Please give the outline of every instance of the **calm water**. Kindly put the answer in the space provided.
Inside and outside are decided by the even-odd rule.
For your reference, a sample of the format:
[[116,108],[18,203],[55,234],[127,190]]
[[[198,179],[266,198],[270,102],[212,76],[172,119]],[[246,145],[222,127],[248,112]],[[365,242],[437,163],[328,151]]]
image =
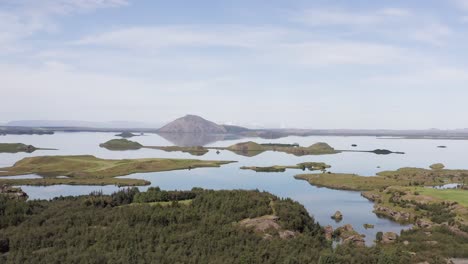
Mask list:
[[[343,153],[331,155],[297,157],[289,154],[274,152],[266,152],[253,157],[240,156],[228,151],[222,151],[218,155],[214,150],[201,157],[196,157],[187,153],[167,152],[150,149],[131,151],[110,151],[99,147],[99,144],[115,137],[113,133],[57,133],[53,135],[40,135],[0,136],[0,142],[19,142],[45,148],[58,148],[57,152],[43,150],[32,153],[0,154],[0,167],[11,166],[17,161],[25,157],[47,155],[68,155],[91,154],[101,158],[187,158],[231,160],[239,161],[219,168],[204,168],[192,170],[137,174],[125,177],[145,179],[151,181],[151,186],[159,186],[163,189],[189,190],[195,186],[210,189],[257,189],[270,192],[281,197],[289,197],[303,204],[314,218],[323,225],[331,225],[335,227],[351,223],[357,231],[366,235],[367,242],[371,243],[378,231],[389,231],[398,232],[403,228],[409,228],[385,219],[381,219],[372,213],[373,204],[360,196],[360,192],[341,191],[315,187],[304,181],[294,179],[293,176],[303,172],[299,170],[288,170],[283,173],[263,173],[238,169],[242,166],[293,165],[304,161],[325,162],[332,165],[331,172],[355,173],[367,176],[371,176],[381,170],[392,170],[407,166],[416,167],[427,167],[431,164],[440,162],[445,164],[447,168],[468,169],[468,164],[465,158],[468,153],[468,141],[390,139],[378,139],[374,137],[329,137],[321,136],[299,137],[290,137],[272,140],[254,138],[254,139],[227,140],[214,142],[210,138],[208,146],[226,146],[249,140],[264,143],[298,143],[304,147],[319,142],[326,142],[337,149],[372,150],[379,148],[405,152],[405,155],[377,155],[370,153]],[[62,195],[77,195],[86,194],[96,190],[101,190],[105,193],[111,193],[117,190],[117,186],[73,186],[62,185],[45,187],[21,186],[27,192],[31,199],[48,199]],[[182,139],[172,138],[166,139],[153,133],[131,139],[145,145],[173,145],[173,142],[185,145],[190,145],[191,138],[186,136]],[[344,214],[344,220],[337,224],[330,217],[338,209]],[[367,230],[362,227],[364,223],[374,224],[376,228]],[[193,142],[199,143],[206,139],[194,138]],[[446,145],[446,149],[436,148],[440,145]],[[358,144],[357,148],[352,148],[351,144]],[[148,186],[139,188],[144,191]]]

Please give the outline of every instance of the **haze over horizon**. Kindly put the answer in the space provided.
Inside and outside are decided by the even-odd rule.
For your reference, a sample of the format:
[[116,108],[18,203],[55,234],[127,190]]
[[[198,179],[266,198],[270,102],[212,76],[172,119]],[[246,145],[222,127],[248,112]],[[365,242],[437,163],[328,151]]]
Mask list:
[[163,124],[186,114],[195,114],[216,122],[248,126],[299,128],[398,129],[452,129],[468,127],[465,123],[468,73],[468,33],[468,0],[396,1],[372,1],[368,0],[346,1],[236,1],[232,3],[212,1],[84,0],[0,0],[0,78],[1,86],[0,123],[16,120],[84,120],[94,122],[113,120]]

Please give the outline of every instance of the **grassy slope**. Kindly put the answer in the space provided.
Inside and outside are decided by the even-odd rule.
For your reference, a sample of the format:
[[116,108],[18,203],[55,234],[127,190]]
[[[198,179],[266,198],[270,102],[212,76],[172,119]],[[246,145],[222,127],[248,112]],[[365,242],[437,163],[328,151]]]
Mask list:
[[441,200],[452,201],[456,202],[466,207],[468,207],[468,191],[460,189],[438,189],[419,187],[415,187],[414,190],[418,192],[422,195],[433,197],[433,198]]
[[[135,173],[155,172],[203,167],[218,167],[224,164],[230,163],[230,161],[206,161],[187,159],[127,159],[119,160],[101,159],[88,155],[81,156],[45,156],[26,158],[19,161],[14,166],[0,169],[0,177],[0,183],[13,184],[43,185],[64,184],[76,184],[101,185],[106,184],[129,185],[139,185],[150,184],[147,181],[134,179],[126,179],[114,178],[117,176],[123,176]],[[1,179],[1,176],[23,175],[26,174],[37,174],[43,176],[45,179]],[[70,178],[55,178],[58,176],[66,176]]]

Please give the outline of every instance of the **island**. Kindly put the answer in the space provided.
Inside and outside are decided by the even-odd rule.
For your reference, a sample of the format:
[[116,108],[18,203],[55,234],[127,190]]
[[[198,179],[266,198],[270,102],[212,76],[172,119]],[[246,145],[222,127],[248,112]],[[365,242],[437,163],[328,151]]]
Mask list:
[[126,131],[115,135],[116,136],[124,138],[129,138],[137,136],[140,136],[135,134],[134,134],[131,132]]
[[113,139],[101,144],[100,143],[100,147],[115,151],[133,150],[137,150],[142,148],[151,149],[157,149],[162,150],[168,152],[172,152],[176,151],[185,152],[197,156],[201,156],[207,153],[209,149],[199,146],[188,147],[174,146],[144,146],[137,142],[124,139]]
[[137,150],[143,148],[143,147],[144,146],[137,142],[128,140],[126,139],[113,139],[101,144],[100,143],[100,147],[105,148],[109,150]]
[[318,170],[324,171],[328,168],[331,168],[331,166],[325,163],[321,162],[303,162],[305,163],[300,163],[296,165],[290,166],[280,166],[278,165],[265,167],[253,166],[244,166],[239,169],[248,170],[252,170],[258,172],[283,172],[287,170],[285,169],[297,169],[313,171]]
[[[52,185],[59,184],[82,185],[113,185],[126,186],[147,185],[151,183],[145,180],[135,179],[117,178],[117,176],[123,176],[138,173],[155,172],[175,170],[192,169],[203,167],[219,167],[225,164],[231,163],[234,161],[210,161],[186,159],[159,159],[155,158],[135,159],[102,159],[89,155],[81,155],[77,156],[42,156],[25,158],[17,162],[12,167],[0,168],[0,184],[17,185]],[[36,174],[43,177],[42,179],[2,179],[2,176],[26,175],[27,174]]]
[[0,143],[0,153],[17,153],[22,152],[31,153],[38,149],[37,148],[31,145],[27,145],[22,143]]
[[295,155],[296,156],[315,155],[319,155],[336,154],[341,152],[336,150],[326,143],[320,142],[312,145],[308,147],[302,147],[297,144],[272,144],[274,143],[261,144],[255,142],[249,141],[235,144],[228,147],[211,147],[208,149],[227,150],[234,152],[239,155],[248,156],[255,156],[266,151],[275,151],[282,152]]

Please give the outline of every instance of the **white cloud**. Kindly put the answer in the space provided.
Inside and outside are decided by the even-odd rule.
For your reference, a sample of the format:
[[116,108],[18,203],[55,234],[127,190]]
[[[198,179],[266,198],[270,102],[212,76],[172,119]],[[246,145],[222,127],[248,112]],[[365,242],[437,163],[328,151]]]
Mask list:
[[32,36],[37,33],[46,33],[55,32],[59,29],[59,25],[55,21],[58,16],[68,15],[73,13],[88,12],[103,8],[110,8],[129,4],[126,0],[43,0],[39,1],[31,0],[16,0],[14,1],[6,1],[9,7],[0,11],[0,52],[6,53],[24,50],[26,45],[22,40]]
[[412,14],[409,10],[397,8],[387,8],[366,12],[358,12],[340,9],[310,9],[298,14],[294,14],[293,20],[301,22],[311,26],[328,26],[332,25],[347,26],[369,26],[373,27],[378,24],[385,23],[410,16]]
[[244,48],[257,46],[262,43],[267,43],[280,37],[287,33],[281,29],[273,28],[251,27],[236,25],[210,26],[201,26],[186,25],[184,26],[168,26],[136,27],[126,28],[85,37],[73,43],[79,45],[93,45],[109,47],[137,49],[143,48],[152,49],[156,49],[164,47],[191,46],[199,46],[211,47],[215,46],[238,47]]
[[357,12],[349,9],[312,9],[300,12],[292,17],[293,20],[314,28],[320,28],[329,30],[330,34],[336,33],[342,36],[384,37],[388,40],[397,42],[406,41],[414,41],[437,45],[444,44],[452,34],[452,30],[437,19],[433,17],[412,12],[411,10],[400,8],[385,8],[373,10]]

